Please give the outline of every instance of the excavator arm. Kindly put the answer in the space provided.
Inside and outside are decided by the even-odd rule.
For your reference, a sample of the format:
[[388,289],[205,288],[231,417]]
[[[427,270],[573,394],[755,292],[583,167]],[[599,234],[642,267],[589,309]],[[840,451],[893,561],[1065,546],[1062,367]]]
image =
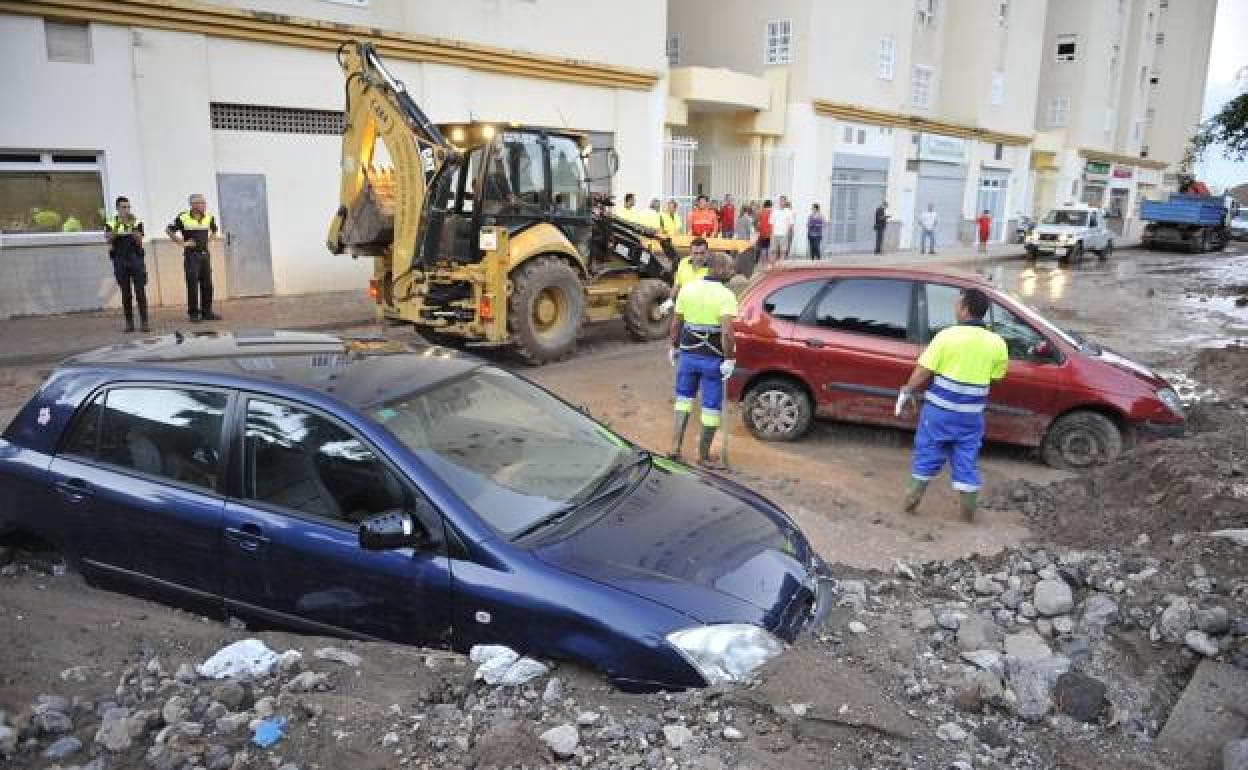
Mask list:
[[[340,205],[330,225],[326,246],[335,254],[347,251],[355,255],[389,256],[394,277],[409,274],[419,247],[420,222],[428,190],[437,175],[457,152],[411,97],[402,83],[386,69],[372,44],[350,41],[338,48],[338,61],[346,77],[345,129],[342,142]],[[373,160],[379,138],[393,163],[393,168],[377,168]]]

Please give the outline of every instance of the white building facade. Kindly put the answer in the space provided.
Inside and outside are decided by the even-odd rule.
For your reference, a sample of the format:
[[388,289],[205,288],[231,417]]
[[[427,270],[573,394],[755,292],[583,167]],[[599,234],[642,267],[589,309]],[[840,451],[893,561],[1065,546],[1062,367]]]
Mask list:
[[[937,247],[973,240],[975,218],[986,209],[992,215],[992,242],[1010,240],[1019,217],[1040,215],[1068,200],[1086,200],[1118,214],[1111,222],[1129,237],[1138,226],[1134,216],[1141,193],[1160,195],[1177,170],[1200,109],[1217,0],[956,0],[876,0],[870,3],[806,0],[671,0],[668,9],[668,61],[671,68],[667,136],[695,147],[690,193],[725,194],[756,201],[785,194],[794,200],[800,224],[813,203],[819,203],[829,221],[822,240],[824,253],[863,251],[874,246],[873,211],[884,200],[891,218],[885,241],[891,249],[918,247],[917,214],[931,205],[938,212]],[[793,251],[804,254],[805,239],[799,236]]]
[[[302,293],[367,286],[371,265],[327,252],[324,236],[337,203],[344,81],[333,51],[344,39],[361,38],[375,41],[390,66],[434,122],[483,120],[577,129],[614,146],[622,157],[615,188],[660,189],[663,172],[661,142],[666,101],[664,45],[665,3],[641,3],[625,18],[607,8],[566,0],[465,0],[452,4],[429,0],[261,0],[175,6],[120,0],[103,12],[95,2],[0,2],[0,65],[13,76],[0,83],[0,101],[15,106],[0,123],[0,255],[7,269],[0,285],[0,317],[116,306],[118,299],[100,228],[117,195],[127,195],[148,227],[149,296],[154,304],[180,304],[186,300],[179,253],[164,236],[164,226],[186,207],[188,193],[204,193],[226,236],[214,248],[214,275],[218,297]],[[509,48],[518,29],[540,54]]]

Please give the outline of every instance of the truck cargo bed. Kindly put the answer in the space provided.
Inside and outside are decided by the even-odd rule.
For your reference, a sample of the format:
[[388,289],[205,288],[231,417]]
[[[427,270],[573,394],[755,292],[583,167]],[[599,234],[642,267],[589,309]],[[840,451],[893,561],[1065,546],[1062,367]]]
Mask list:
[[1203,226],[1217,226],[1221,224],[1225,215],[1225,208],[1221,198],[1202,196],[1179,195],[1175,194],[1165,201],[1143,200],[1141,206],[1141,219],[1145,221]]

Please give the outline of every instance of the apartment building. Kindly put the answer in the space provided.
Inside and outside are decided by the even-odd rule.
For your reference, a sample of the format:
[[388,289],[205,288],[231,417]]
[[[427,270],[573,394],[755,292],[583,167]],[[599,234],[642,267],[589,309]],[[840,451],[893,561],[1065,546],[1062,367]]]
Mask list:
[[1045,29],[1033,151],[1036,179],[1033,205],[1037,213],[1067,201],[1080,201],[1105,209],[1111,227],[1130,238],[1139,230],[1138,211],[1141,198],[1158,197],[1172,188],[1188,142],[1200,118],[1217,0],[1099,0],[1050,0]]
[[670,0],[668,11],[667,191],[680,195],[729,193],[752,200],[789,194],[802,214],[818,201],[830,219],[823,243],[826,251],[860,251],[873,245],[872,212],[882,200],[890,205],[889,245],[906,248],[918,245],[917,214],[931,205],[938,212],[938,245],[971,240],[973,218],[986,208],[994,217],[993,241],[1007,240],[1019,216],[1039,216],[1066,200],[1084,200],[1114,211],[1113,225],[1130,235],[1140,194],[1160,194],[1163,181],[1172,178],[1199,113],[1217,0],[885,0],[863,3],[846,0]]
[[[660,190],[665,97],[663,36],[665,3],[638,2],[626,15],[607,5],[564,0],[236,0],[218,2],[7,0],[0,3],[0,68],[12,75],[0,81],[0,102],[13,106],[0,123],[0,252],[6,271],[0,286],[0,317],[117,306],[118,298],[100,228],[117,195],[127,195],[148,227],[149,298],[160,305],[185,302],[180,252],[163,236],[164,226],[185,206],[188,193],[204,193],[225,231],[213,255],[217,296],[288,294],[367,286],[370,262],[329,254],[324,243],[329,220],[337,208],[344,85],[334,49],[349,37],[376,41],[388,64],[434,121],[500,121],[585,130],[599,143],[615,146],[621,158],[616,184],[638,190]],[[32,222],[31,209],[55,212],[41,221]]]

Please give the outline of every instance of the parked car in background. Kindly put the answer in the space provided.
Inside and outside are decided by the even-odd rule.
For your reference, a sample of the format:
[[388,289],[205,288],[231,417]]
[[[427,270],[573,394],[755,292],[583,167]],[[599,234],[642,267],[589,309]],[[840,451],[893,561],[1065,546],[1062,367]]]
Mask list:
[[1248,240],[1248,211],[1242,210],[1230,221],[1230,234],[1232,239],[1239,240]]
[[1086,252],[1095,252],[1100,260],[1107,259],[1112,253],[1114,242],[1114,233],[1109,229],[1103,212],[1083,204],[1069,204],[1051,210],[1024,239],[1025,250],[1030,258],[1041,256],[1054,256],[1064,261],[1076,262],[1081,261]]
[[443,348],[346,341],[320,333],[208,333],[151,338],[80,355],[60,365],[0,439],[0,533],[19,531],[47,541],[67,553],[89,580],[257,622],[333,634],[467,650],[477,644],[504,644],[525,654],[575,661],[599,670],[625,690],[695,687],[740,677],[790,642],[828,606],[828,569],[787,514],[746,487],[646,452],[521,377]]
[[1007,377],[992,385],[986,416],[988,440],[1039,448],[1045,461],[1058,468],[1084,468],[1111,460],[1136,438],[1180,435],[1185,420],[1181,402],[1169,384],[1147,368],[1062,329],[978,277],[926,269],[821,266],[817,263],[783,263],[754,281],[744,292],[735,324],[737,369],[729,382],[729,397],[743,402],[743,418],[752,435],[764,440],[785,441],[801,438],[817,415],[846,421],[914,429],[915,414],[894,415],[894,402],[924,346],[940,330],[956,323],[955,306],[959,293],[970,286],[985,291],[993,302],[986,321],[1008,344],[1010,359]]

